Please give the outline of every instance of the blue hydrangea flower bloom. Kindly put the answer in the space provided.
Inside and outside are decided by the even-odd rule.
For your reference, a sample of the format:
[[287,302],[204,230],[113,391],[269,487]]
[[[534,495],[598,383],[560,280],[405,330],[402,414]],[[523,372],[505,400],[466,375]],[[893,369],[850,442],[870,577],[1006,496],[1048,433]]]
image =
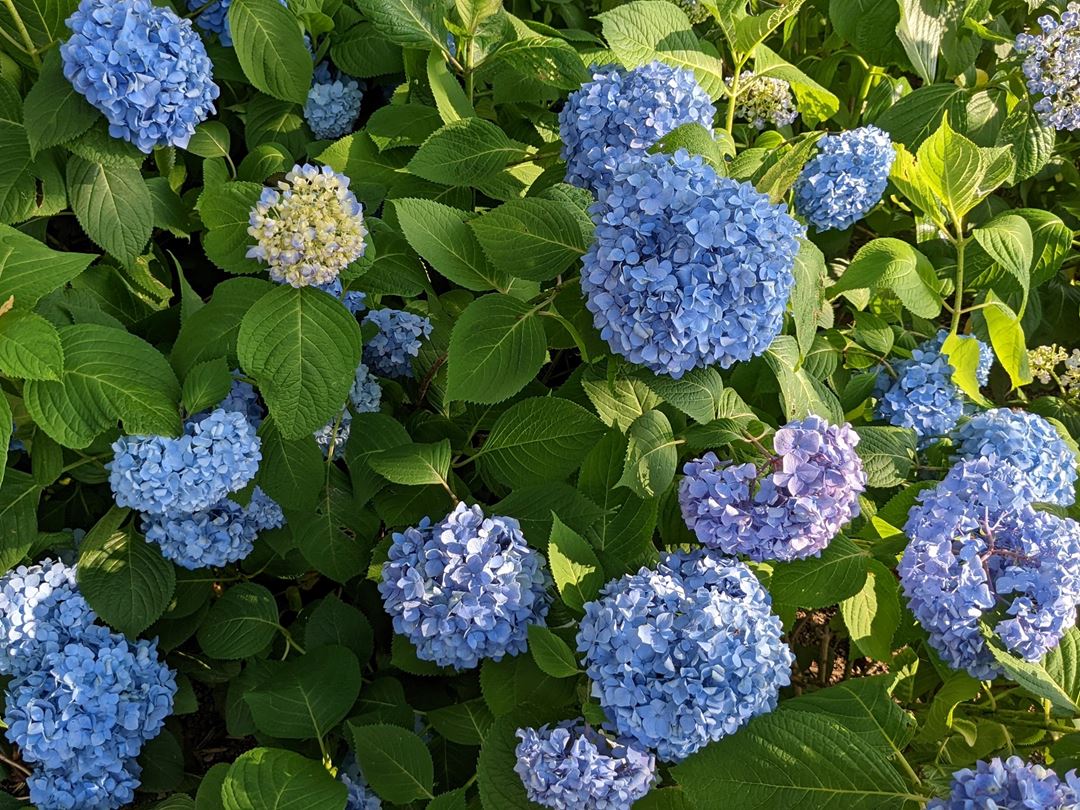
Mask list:
[[349,187],[350,179],[326,166],[305,165],[296,165],[275,188],[264,188],[259,201],[250,213],[248,234],[257,241],[245,254],[267,264],[271,280],[296,286],[324,286],[332,283],[347,266],[364,255],[367,235],[362,216],[362,207]]
[[174,514],[198,512],[215,505],[229,494],[242,488],[254,477],[261,459],[261,442],[248,420],[240,413],[218,409],[197,421],[193,419],[186,424],[184,436],[176,438],[157,436],[121,436],[112,446],[115,458],[106,465],[110,472],[110,482],[117,505],[155,514]]
[[976,414],[958,429],[955,437],[958,457],[962,459],[986,458],[993,462],[1006,462],[1014,466],[1023,474],[1024,482],[1029,488],[1028,497],[1034,501],[1069,506],[1074,502],[1077,473],[1077,458],[1053,425],[1041,416],[1025,411],[998,408]]
[[515,770],[520,777],[530,800],[553,810],[630,810],[631,805],[646,794],[656,779],[654,755],[633,746],[620,743],[578,721],[567,721],[552,727],[518,729],[516,733],[520,741],[516,748]]
[[188,20],[180,19],[172,9],[154,5],[148,0],[84,0],[66,22],[73,35],[60,46],[64,75],[87,101],[106,116],[111,136],[129,141],[146,154],[156,147],[168,145],[185,148],[197,125],[215,112],[214,102],[220,90],[213,81],[212,66],[202,41]]
[[363,345],[363,360],[369,369],[382,376],[396,378],[413,378],[411,359],[419,354],[422,340],[430,336],[432,327],[429,319],[406,311],[386,308],[369,312],[363,319],[362,323],[373,323],[380,331]]
[[838,427],[817,416],[793,421],[775,433],[773,442],[775,454],[759,467],[753,463],[737,464],[721,460],[712,452],[685,465],[678,498],[684,520],[702,544],[730,555],[743,554],[757,561],[799,559],[819,555],[845,524],[860,514],[858,495],[865,490],[867,476],[855,449],[860,437],[847,423]]
[[1043,96],[1032,106],[1045,124],[1059,130],[1080,130],[1080,3],[1070,2],[1059,20],[1048,14],[1038,18],[1041,34],[1021,33],[1016,40],[1016,50],[1027,55],[1022,66],[1029,92]]
[[646,568],[606,584],[598,600],[586,604],[577,639],[578,650],[583,653],[594,696],[598,698],[615,733],[654,751],[664,761],[681,761],[702,747],[738,730],[752,717],[775,709],[779,689],[789,684],[793,655],[782,639],[781,621],[771,610],[771,598],[744,563],[703,550],[667,555],[654,570]]
[[353,410],[357,413],[379,412],[381,400],[381,388],[378,382],[370,372],[367,366],[362,362],[357,367],[354,382],[350,390],[349,399]]
[[350,290],[344,293],[342,300],[347,309],[355,316],[366,309],[366,292]]
[[698,84],[692,72],[657,62],[629,70],[614,66],[593,69],[593,79],[571,93],[559,116],[562,156],[567,162],[566,182],[585,188],[592,188],[601,198],[619,167],[642,155],[662,137],[683,124],[698,123],[710,130],[716,111],[708,96]]
[[880,201],[886,187],[895,152],[888,134],[875,126],[866,126],[833,135],[826,135],[817,142],[817,153],[804,167],[795,185],[795,208],[819,231],[847,228],[863,217]]
[[332,460],[337,460],[342,457],[351,432],[352,413],[346,408],[343,409],[339,418],[331,420],[313,434],[316,442],[325,457],[332,452]]
[[720,176],[700,158],[681,150],[676,155],[656,154],[616,168],[607,198],[591,208],[597,227],[595,239],[584,259],[580,282],[596,326],[615,354],[677,379],[690,369],[719,364],[723,369],[764,352],[779,332],[793,283],[792,271],[802,229],[780,205],[774,205],[751,185]]
[[[355,80],[343,74],[333,75],[327,67],[324,71],[317,71],[307,97],[304,109],[305,119],[316,138],[321,139],[335,139],[350,133],[360,109],[363,95],[359,85]],[[326,67],[325,63],[319,67]]]
[[461,504],[436,525],[427,518],[402,533],[394,533],[379,588],[396,632],[407,637],[415,646],[418,658],[460,670],[476,667],[482,658],[501,660],[504,655],[515,655],[527,649],[527,626],[544,623],[550,603],[542,555],[527,545],[516,519],[500,516],[486,517],[480,507]]
[[342,299],[344,294],[343,284],[339,278],[334,278],[333,280],[325,284],[315,285],[316,289],[319,289],[335,298]]
[[996,757],[989,762],[978,760],[974,769],[964,768],[954,773],[949,797],[945,799],[933,799],[926,810],[974,810],[978,808],[999,808],[1003,810],[1073,810],[1080,802],[1080,781],[1073,770],[1067,773],[1064,781],[1052,770],[1034,763],[1025,763],[1019,756],[1013,756],[1004,761]]
[[[265,411],[258,394],[250,383],[234,378],[229,394],[217,405],[218,409],[242,414],[255,430],[260,426],[265,416]],[[233,370],[233,375],[238,375],[240,370]]]
[[[954,428],[964,412],[964,396],[952,379],[954,369],[941,349],[948,333],[942,329],[935,337],[923,342],[913,350],[911,358],[895,361],[892,365],[893,375],[883,368],[879,373],[874,392],[878,400],[875,412],[876,417],[893,425],[913,429],[919,437],[919,447],[925,447]],[[985,384],[988,378],[993,355],[990,348],[979,340],[980,362],[976,375],[980,384]],[[960,336],[965,339],[978,340],[970,336]]]
[[252,551],[258,531],[284,526],[284,517],[279,505],[256,486],[246,508],[227,498],[209,509],[189,514],[171,515],[143,515],[142,528],[147,540],[158,545],[164,557],[189,570],[210,567],[222,567],[246,558]]
[[19,566],[0,577],[0,674],[21,676],[39,668],[46,653],[58,651],[92,625],[96,617],[78,589],[74,568],[46,558],[39,565]]
[[139,774],[136,758],[145,742],[157,736],[171,711],[176,690],[175,674],[158,660],[156,643],[144,640],[132,642],[102,626],[92,625],[63,648],[46,654],[39,668],[9,684],[4,713],[7,740],[20,748],[23,759],[34,766],[34,773],[28,780],[31,801],[40,808],[118,808],[132,801]]
[[338,779],[347,786],[348,792],[345,810],[381,810],[382,806],[381,801],[367,784],[356,760],[354,755],[350,752],[344,759],[338,773]]
[[1074,625],[1080,594],[1080,523],[1033,509],[1022,488],[1015,486],[1024,474],[1006,462],[984,458],[957,463],[937,486],[919,494],[920,502],[910,510],[904,533],[911,539],[897,570],[911,610],[929,635],[929,641],[945,662],[984,681],[1000,673],[979,629],[980,617],[990,622],[1006,648],[1029,661],[1036,660],[1058,644],[1063,634]]

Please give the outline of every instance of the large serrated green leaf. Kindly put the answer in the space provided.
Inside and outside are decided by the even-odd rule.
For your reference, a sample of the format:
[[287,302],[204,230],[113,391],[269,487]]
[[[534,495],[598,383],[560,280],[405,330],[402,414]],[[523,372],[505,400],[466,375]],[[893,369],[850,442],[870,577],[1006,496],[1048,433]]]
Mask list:
[[23,310],[15,310],[0,317],[0,371],[9,376],[24,379],[59,380],[63,374],[64,356],[59,334],[51,323],[35,313]]
[[278,609],[272,593],[263,586],[249,582],[243,582],[228,589],[220,599],[213,604],[198,632],[199,645],[211,657],[225,659],[238,659],[253,655],[267,646],[279,630]]
[[678,459],[677,446],[670,422],[660,410],[650,410],[639,417],[631,424],[627,432],[628,445],[624,468],[618,484],[629,488],[642,498],[658,497],[672,484]]
[[424,743],[416,734],[394,725],[381,724],[364,726],[349,723],[353,744],[357,760],[368,782],[383,799],[398,804],[404,804],[416,799],[433,798],[434,768],[431,755]]
[[236,56],[246,76],[256,88],[278,99],[302,104],[306,101],[312,78],[313,69],[312,60],[305,45],[301,28],[293,14],[276,0],[234,0],[228,10],[228,18]]
[[140,254],[150,238],[154,224],[152,199],[145,181],[137,168],[125,166],[108,166],[87,161],[77,156],[71,156],[67,165],[67,185],[71,206],[80,224],[94,242],[111,254],[126,263],[130,263]]
[[510,161],[525,156],[522,147],[514,142],[496,124],[479,118],[471,117],[450,122],[427,138],[409,162],[407,168],[415,175],[430,181],[447,185],[472,185],[494,178]]
[[509,280],[505,275],[491,267],[474,234],[467,224],[469,213],[431,200],[407,198],[393,200],[393,208],[405,237],[411,246],[438,272],[454,283],[474,291],[483,291],[493,289],[506,290]]
[[42,150],[55,145],[64,143],[82,134],[97,120],[100,114],[85,99],[63,75],[59,53],[59,49],[52,49],[47,54],[38,79],[28,93],[24,105],[24,125],[33,156]]
[[469,222],[486,254],[497,269],[507,275],[534,281],[547,281],[565,271],[585,253],[592,238],[593,226],[587,215],[573,203],[539,198],[527,198],[508,202]]
[[348,794],[346,786],[332,777],[322,764],[291,751],[266,748],[255,748],[244,753],[229,767],[221,787],[222,808],[228,810],[343,810]]

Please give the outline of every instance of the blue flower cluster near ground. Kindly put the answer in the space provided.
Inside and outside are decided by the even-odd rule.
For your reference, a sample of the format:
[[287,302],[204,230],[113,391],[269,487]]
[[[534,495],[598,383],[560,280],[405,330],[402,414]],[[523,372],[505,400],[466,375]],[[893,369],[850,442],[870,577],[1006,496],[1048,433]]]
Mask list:
[[1038,34],[1022,33],[1016,37],[1016,51],[1027,55],[1022,65],[1029,93],[1042,95],[1032,107],[1045,124],[1059,130],[1080,130],[1080,3],[1070,2],[1058,20],[1048,13],[1037,20],[1042,32]]
[[997,808],[1002,810],[1070,810],[1080,805],[1080,781],[1074,771],[1069,771],[1063,781],[1054,771],[1039,764],[1025,762],[1018,756],[1012,756],[1003,761],[996,757],[989,761],[978,760],[973,768],[965,768],[953,773],[950,796],[945,799],[933,799],[926,810],[977,810]]
[[392,617],[395,631],[407,637],[415,645],[418,658],[461,670],[476,667],[482,659],[501,660],[504,656],[517,654],[526,650],[528,625],[544,623],[550,602],[543,557],[527,545],[516,519],[500,516],[486,517],[480,507],[461,504],[436,525],[427,518],[402,533],[394,533],[379,587],[387,613]]
[[363,345],[363,360],[369,369],[379,375],[394,378],[413,378],[412,359],[418,355],[423,340],[431,335],[432,326],[429,319],[410,312],[388,308],[370,311],[363,319],[363,324],[373,324],[378,327],[378,332]]
[[894,149],[888,134],[874,126],[866,126],[832,135],[825,135],[817,143],[817,153],[804,167],[795,185],[795,208],[819,231],[847,228],[867,214],[881,199],[895,155]]
[[338,773],[338,779],[347,786],[348,791],[345,810],[381,810],[382,806],[381,800],[371,789],[364,778],[354,755],[350,752],[343,761]]
[[129,141],[146,154],[160,146],[186,147],[197,125],[215,112],[214,102],[220,90],[213,80],[213,68],[202,41],[188,20],[180,19],[172,9],[154,5],[148,0],[83,0],[67,22],[73,36],[60,46],[64,74],[77,91],[106,116],[111,136]]
[[716,364],[724,369],[764,352],[779,332],[793,283],[792,271],[802,229],[785,210],[749,185],[720,176],[700,158],[681,150],[674,155],[658,154],[619,164],[614,174],[608,195],[591,209],[597,226],[595,239],[583,260],[581,283],[595,325],[612,351],[655,372],[678,379],[689,370]]

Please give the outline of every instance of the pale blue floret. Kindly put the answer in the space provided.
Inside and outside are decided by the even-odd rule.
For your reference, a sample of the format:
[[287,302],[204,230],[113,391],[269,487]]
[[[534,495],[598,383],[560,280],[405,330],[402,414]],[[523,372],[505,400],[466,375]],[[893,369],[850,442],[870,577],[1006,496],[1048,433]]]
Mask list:
[[147,154],[156,147],[169,145],[185,148],[197,125],[215,112],[214,102],[220,90],[213,80],[212,65],[202,41],[188,20],[180,19],[172,9],[154,5],[148,0],[84,0],[66,22],[73,35],[60,46],[64,73],[76,90],[107,117],[110,135],[130,142]]
[[1041,34],[1021,33],[1016,39],[1016,51],[1027,55],[1022,65],[1029,93],[1042,95],[1032,107],[1044,124],[1058,130],[1071,131],[1080,129],[1080,3],[1070,2],[1058,20],[1048,14],[1038,18]]
[[348,789],[347,800],[344,810],[381,810],[382,806],[380,799],[368,785],[353,754],[350,752],[343,761],[338,773],[338,778]]
[[847,228],[863,217],[879,202],[886,187],[895,152],[888,134],[875,126],[866,126],[832,135],[826,135],[817,142],[817,153],[804,167],[795,185],[795,209],[819,231]]
[[364,413],[377,412],[380,408],[382,390],[378,382],[370,372],[367,366],[361,362],[357,368],[353,385],[350,390],[349,397],[352,410],[356,413]]
[[476,667],[482,659],[500,660],[506,655],[515,655],[526,650],[528,625],[544,623],[550,602],[543,556],[528,546],[516,519],[500,516],[485,517],[480,507],[460,504],[440,522],[433,524],[428,517],[403,533],[394,533],[379,587],[387,613],[392,617],[394,629],[414,644],[418,658],[460,670]]
[[1064,781],[1051,769],[1035,763],[1026,763],[1017,755],[1003,761],[996,757],[989,761],[978,760],[973,768],[964,768],[953,773],[950,795],[944,799],[933,799],[926,810],[979,810],[994,808],[1002,810],[1074,810],[1080,803],[1080,781],[1073,770],[1066,773]]

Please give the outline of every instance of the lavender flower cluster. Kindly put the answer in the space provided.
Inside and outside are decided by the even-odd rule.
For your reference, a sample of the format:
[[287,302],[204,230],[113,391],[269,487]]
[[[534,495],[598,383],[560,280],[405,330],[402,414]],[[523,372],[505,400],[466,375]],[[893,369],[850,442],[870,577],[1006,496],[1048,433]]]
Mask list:
[[518,729],[515,770],[520,777],[530,800],[553,810],[629,810],[632,804],[646,794],[657,779],[654,756],[629,744],[621,743],[579,721],[566,721],[551,727]]
[[1029,92],[1043,96],[1032,106],[1045,125],[1061,130],[1080,130],[1080,3],[1070,2],[1058,21],[1050,13],[1037,19],[1042,32],[1036,35],[1025,32],[1016,37],[1016,51],[1027,55],[1022,65]]
[[1001,459],[980,458],[958,462],[937,486],[920,494],[920,501],[910,512],[904,529],[910,540],[897,570],[912,612],[929,634],[929,641],[945,662],[980,679],[989,679],[1000,673],[979,627],[980,620],[987,621],[1007,649],[1029,661],[1036,660],[1057,645],[1064,633],[1075,624],[1077,605],[1080,601],[1080,523],[1032,508],[1026,487],[1016,487],[1024,473]]
[[773,442],[775,454],[759,467],[753,463],[736,464],[720,460],[713,452],[687,463],[679,490],[679,502],[684,520],[702,544],[730,555],[745,555],[756,561],[800,559],[819,555],[845,524],[860,514],[858,495],[865,490],[867,476],[855,449],[860,439],[848,423],[838,427],[815,415],[802,420],[792,421],[776,432]]
[[1025,763],[1019,756],[1012,756],[1003,761],[996,757],[989,762],[978,760],[974,769],[964,768],[954,773],[949,797],[945,799],[933,799],[926,810],[972,810],[976,808],[993,808],[1025,810],[1071,810],[1080,804],[1080,781],[1074,771],[1069,771],[1063,780],[1052,770],[1034,763]]
[[819,231],[847,228],[863,217],[879,202],[886,187],[895,152],[888,134],[875,126],[866,126],[832,135],[826,135],[817,142],[817,153],[804,167],[795,185],[795,208]]
[[186,147],[197,125],[215,112],[214,102],[220,90],[213,80],[212,65],[202,41],[188,20],[180,19],[173,10],[152,4],[149,0],[83,0],[66,22],[73,35],[60,46],[64,75],[86,100],[106,116],[111,136],[129,141],[146,154],[161,146]]
[[422,341],[431,335],[432,327],[429,319],[410,312],[388,308],[370,311],[363,319],[362,323],[375,325],[379,330],[374,337],[366,341],[363,348],[364,363],[378,375],[394,378],[413,378],[411,359],[418,356]]
[[415,645],[418,658],[460,670],[474,668],[484,657],[500,661],[505,654],[514,655],[526,650],[528,625],[543,624],[550,604],[543,557],[527,545],[516,519],[500,516],[486,517],[480,507],[461,504],[436,525],[427,518],[402,533],[394,533],[379,587],[386,611],[392,618],[395,631],[407,637]]
[[133,801],[141,770],[137,758],[145,742],[157,736],[171,711],[176,690],[175,674],[158,660],[155,642],[140,640],[133,642],[94,623],[96,617],[78,590],[74,568],[46,559],[40,565],[19,567],[0,578],[0,673],[14,676],[5,693],[4,719],[7,739],[19,749],[23,760],[34,768],[27,780],[31,802],[41,810],[114,810]]
[[607,196],[591,210],[597,227],[595,240],[583,260],[581,283],[595,325],[614,352],[655,372],[679,379],[687,370],[716,364],[726,368],[764,352],[780,330],[793,283],[792,271],[802,229],[786,212],[748,184],[720,176],[700,158],[681,150],[674,155],[656,154],[617,166]]

